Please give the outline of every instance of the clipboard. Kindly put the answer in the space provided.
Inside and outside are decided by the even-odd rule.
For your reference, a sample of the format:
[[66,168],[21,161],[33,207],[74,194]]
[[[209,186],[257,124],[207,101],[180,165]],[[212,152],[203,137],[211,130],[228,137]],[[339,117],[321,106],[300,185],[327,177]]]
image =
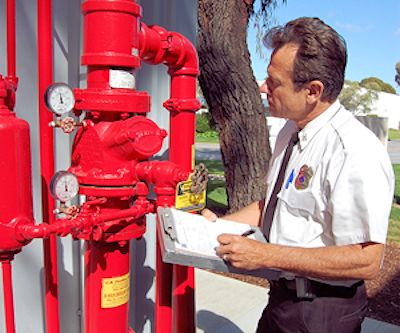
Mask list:
[[247,237],[266,243],[264,236],[259,228],[241,223],[219,219],[215,222],[208,221],[203,216],[180,211],[173,208],[165,208],[159,207],[157,211],[157,230],[163,262],[213,270],[221,272],[249,275],[270,279],[278,279],[281,273],[280,271],[272,269],[244,270],[236,268],[216,255],[215,248],[218,244],[216,238],[219,234],[224,233],[241,234],[252,229],[252,234]]

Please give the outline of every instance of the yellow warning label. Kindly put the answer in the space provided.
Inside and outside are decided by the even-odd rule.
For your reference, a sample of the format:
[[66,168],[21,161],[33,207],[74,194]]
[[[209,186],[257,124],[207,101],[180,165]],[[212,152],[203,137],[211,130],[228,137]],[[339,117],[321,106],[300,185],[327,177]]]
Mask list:
[[129,273],[118,277],[108,278],[102,278],[101,301],[101,308],[111,308],[120,306],[127,303],[129,299]]
[[181,210],[191,212],[198,211],[204,208],[206,203],[206,190],[197,195],[190,191],[192,183],[192,180],[181,182],[177,184],[176,195],[175,208]]

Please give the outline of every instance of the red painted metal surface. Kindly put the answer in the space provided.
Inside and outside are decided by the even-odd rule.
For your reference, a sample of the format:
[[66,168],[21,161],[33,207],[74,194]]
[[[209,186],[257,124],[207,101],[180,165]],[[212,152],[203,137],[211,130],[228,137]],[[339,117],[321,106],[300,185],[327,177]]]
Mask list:
[[[137,177],[135,170],[137,164],[158,152],[166,135],[155,123],[144,117],[131,117],[135,114],[146,114],[150,108],[150,100],[148,94],[136,92],[133,72],[140,64],[138,53],[138,32],[141,14],[141,7],[131,0],[88,0],[82,3],[82,12],[84,16],[84,38],[82,64],[87,66],[87,89],[75,89],[77,110],[87,109],[86,120],[91,125],[80,130],[75,137],[70,171],[77,176],[81,185],[81,192],[87,195],[89,200],[101,200],[90,208],[97,213],[95,224],[92,229],[80,232],[76,236],[87,240],[85,256],[85,296],[84,333],[124,333],[133,331],[128,325],[129,265],[129,239],[141,237],[145,231],[145,214],[154,209],[145,198],[148,193],[148,186]],[[120,214],[136,207],[140,211],[123,219]],[[102,223],[113,215],[115,219],[109,223]],[[124,79],[118,78],[121,74]],[[116,73],[117,80],[113,77]]]
[[[195,112],[200,106],[196,98],[196,78],[198,74],[198,64],[196,52],[192,44],[181,35],[156,26],[149,28],[140,24],[141,8],[134,0],[85,0],[82,5],[84,20],[84,40],[82,64],[87,65],[87,88],[74,90],[76,99],[75,110],[77,115],[86,110],[86,117],[75,137],[70,170],[79,178],[80,194],[86,195],[87,200],[80,208],[67,213],[67,218],[55,220],[53,213],[55,206],[49,192],[50,179],[54,173],[53,130],[47,126],[54,117],[47,111],[43,100],[44,92],[52,82],[51,0],[38,0],[40,153],[42,185],[42,203],[43,224],[33,225],[31,189],[30,172],[29,129],[23,121],[17,120],[11,111],[14,106],[16,84],[15,61],[11,60],[9,67],[10,76],[0,82],[0,144],[6,144],[7,160],[15,157],[10,154],[26,154],[15,158],[25,167],[10,166],[13,170],[6,170],[7,178],[2,182],[15,191],[3,198],[0,204],[7,204],[5,216],[0,215],[0,255],[11,256],[33,238],[45,238],[44,249],[46,280],[46,333],[59,333],[56,236],[71,234],[74,238],[86,240],[85,265],[85,312],[84,333],[135,333],[128,327],[129,281],[129,239],[142,237],[146,230],[146,214],[155,212],[156,206],[174,206],[176,183],[187,179],[193,167]],[[157,246],[157,261],[156,332],[190,333],[195,331],[194,310],[194,286],[193,269],[163,264]],[[147,161],[160,150],[167,132],[145,117],[150,108],[150,96],[146,93],[135,90],[134,70],[139,67],[141,59],[152,64],[166,64],[171,78],[171,97],[163,105],[171,112],[170,161]],[[148,199],[149,189],[152,185],[156,196],[155,204]],[[13,181],[22,180],[23,185],[16,186]],[[16,16],[11,8],[7,16]],[[11,46],[10,57],[16,56]],[[14,133],[19,135],[14,143]],[[9,36],[15,35],[11,28]],[[11,300],[7,295],[8,306]],[[14,1],[8,0],[13,7]]]
[[13,297],[12,284],[12,269],[11,264],[12,256],[0,258],[2,265],[3,287],[4,297],[5,321],[6,333],[15,333],[14,305]]
[[[167,134],[165,130],[161,129],[151,120],[141,116],[132,117],[125,120],[117,120],[113,122],[107,121],[102,121],[103,114],[99,114],[98,122],[90,122],[90,125],[85,128],[81,128],[77,133],[75,137],[70,171],[78,177],[81,185],[100,186],[132,186],[138,181],[135,170],[136,165],[139,161],[147,159],[155,154],[161,149],[162,143]],[[91,195],[95,196],[99,196],[96,192],[97,188],[93,188]]]
[[33,224],[32,195],[30,143],[29,126],[27,122],[16,117],[15,113],[10,110],[8,105],[5,104],[10,94],[14,94],[15,87],[0,75],[0,150],[2,153],[2,163],[0,163],[0,180],[2,187],[0,194],[0,254],[19,252],[21,248],[27,242],[21,242],[16,239],[15,230],[16,225]]
[[7,25],[7,73],[8,77],[12,78],[16,78],[16,44],[15,23],[16,19],[15,10],[15,0],[7,0],[6,6],[6,10],[7,18],[6,17]]
[[87,0],[82,5],[82,12],[84,16],[84,52],[82,56],[82,64],[90,66],[103,66],[107,67],[114,66],[130,68],[134,68],[139,67],[140,61],[138,54],[139,39],[138,35],[139,25],[139,20],[142,15],[140,6],[135,1],[129,0]]
[[[195,332],[195,309],[194,290],[195,286],[194,273],[194,268],[175,265],[173,272],[173,303],[174,315],[173,319],[174,327],[176,333],[186,333]],[[170,116],[170,160],[180,165],[186,170],[191,170],[194,162],[194,141],[195,117],[196,105],[193,109],[184,111],[177,109],[172,110]],[[196,85],[196,77],[194,76],[177,74],[173,71],[171,82],[171,99],[187,99],[191,100],[195,99]]]
[[[108,243],[91,241],[86,242],[85,261],[85,310],[84,333],[93,332],[99,333],[122,332],[128,332],[128,310],[129,278],[125,279],[129,273],[130,252],[128,241]],[[107,290],[107,283],[116,285]]]
[[[169,160],[183,168],[183,170],[189,171],[193,169],[194,159],[194,146],[195,112],[201,107],[196,97],[196,79],[199,73],[197,53],[193,45],[184,37],[177,33],[169,32],[158,26],[148,27],[142,23],[140,40],[141,44],[140,53],[144,61],[154,64],[164,63],[169,69],[168,73],[171,77],[171,97],[163,104],[170,112],[170,131]],[[175,265],[172,269],[162,262],[158,256],[157,260],[159,272],[156,279],[156,290],[162,294],[156,300],[156,332],[165,333],[169,332],[188,333],[195,331],[194,288],[194,269]],[[167,307],[172,307],[172,312]],[[173,286],[169,285],[172,280]]]
[[[37,4],[38,26],[38,68],[39,88],[38,95],[39,117],[40,145],[40,162],[42,186],[42,221],[50,224],[54,223],[55,219],[53,212],[55,205],[54,201],[50,194],[49,189],[50,180],[54,173],[54,160],[53,129],[48,126],[49,122],[52,121],[52,115],[47,109],[44,102],[44,95],[47,88],[53,81],[52,36],[52,17],[51,12],[52,4],[51,0],[38,0]],[[58,286],[57,257],[57,244],[55,235],[43,240],[45,279],[45,307],[46,333],[56,333],[60,332],[59,313]]]

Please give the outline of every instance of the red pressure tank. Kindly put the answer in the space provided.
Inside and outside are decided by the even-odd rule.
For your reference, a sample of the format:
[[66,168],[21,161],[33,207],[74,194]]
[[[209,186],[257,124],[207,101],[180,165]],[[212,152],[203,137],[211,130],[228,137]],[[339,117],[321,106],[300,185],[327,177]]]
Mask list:
[[30,143],[29,126],[27,122],[16,117],[15,113],[10,111],[4,102],[7,96],[6,82],[0,77],[0,150],[1,154],[0,159],[0,182],[1,186],[0,193],[0,255],[10,253],[19,252],[22,246],[26,244],[19,241],[16,236],[15,229],[16,224],[33,224],[32,190],[31,169]]

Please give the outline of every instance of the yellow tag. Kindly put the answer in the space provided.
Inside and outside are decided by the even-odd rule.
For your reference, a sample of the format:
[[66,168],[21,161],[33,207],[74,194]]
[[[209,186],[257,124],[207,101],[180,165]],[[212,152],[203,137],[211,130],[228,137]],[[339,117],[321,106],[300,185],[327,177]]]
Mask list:
[[129,273],[126,274],[119,277],[109,278],[102,278],[101,301],[101,308],[112,308],[117,307],[126,303],[129,301]]
[[206,190],[197,195],[191,192],[190,189],[192,184],[191,180],[178,183],[176,189],[176,193],[175,208],[181,210],[191,212],[202,210],[206,204]]

